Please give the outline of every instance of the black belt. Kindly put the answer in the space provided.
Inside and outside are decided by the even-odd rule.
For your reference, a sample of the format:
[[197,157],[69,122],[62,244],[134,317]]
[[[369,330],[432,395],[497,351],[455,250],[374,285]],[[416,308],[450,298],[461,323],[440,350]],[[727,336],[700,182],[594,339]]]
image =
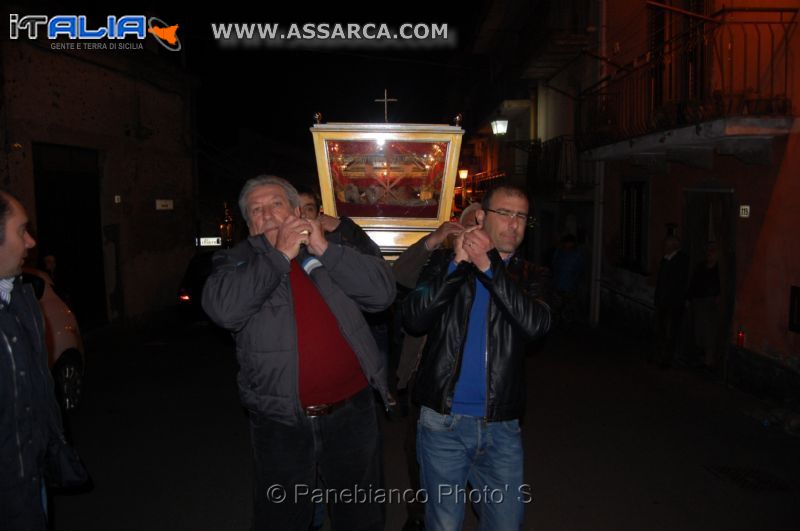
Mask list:
[[330,414],[344,406],[350,398],[333,403],[321,404],[306,406],[303,409],[306,416],[311,417],[325,416]]
[[309,417],[316,417],[329,415],[346,405],[349,402],[364,393],[370,387],[365,387],[365,388],[347,398],[337,402],[312,405],[303,407],[304,414]]

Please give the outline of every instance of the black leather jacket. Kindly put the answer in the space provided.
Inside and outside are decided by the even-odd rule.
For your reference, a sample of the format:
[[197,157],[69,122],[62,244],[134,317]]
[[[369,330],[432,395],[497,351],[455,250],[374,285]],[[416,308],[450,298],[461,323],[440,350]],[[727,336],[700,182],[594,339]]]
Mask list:
[[491,278],[470,264],[463,262],[458,265],[453,273],[448,275],[448,267],[453,257],[452,251],[441,250],[434,252],[422,272],[416,288],[406,299],[403,306],[406,330],[415,335],[428,334],[417,376],[415,398],[420,404],[443,414],[449,414],[460,369],[469,316],[478,280],[491,294],[487,320],[487,404],[485,418],[490,421],[501,421],[520,418],[524,410],[525,398],[525,377],[524,366],[525,346],[529,341],[546,333],[550,326],[550,308],[542,299],[544,290],[533,265],[516,256],[506,265],[495,248],[489,253],[492,274]]

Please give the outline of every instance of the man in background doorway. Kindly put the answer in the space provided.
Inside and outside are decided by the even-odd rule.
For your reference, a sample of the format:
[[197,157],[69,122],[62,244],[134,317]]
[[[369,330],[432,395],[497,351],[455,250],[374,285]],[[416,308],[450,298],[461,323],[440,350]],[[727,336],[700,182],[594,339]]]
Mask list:
[[654,299],[656,311],[656,346],[655,361],[663,368],[669,367],[676,360],[685,308],[689,273],[689,258],[681,249],[681,242],[677,236],[669,235],[664,239],[664,254],[660,262],[656,284]]

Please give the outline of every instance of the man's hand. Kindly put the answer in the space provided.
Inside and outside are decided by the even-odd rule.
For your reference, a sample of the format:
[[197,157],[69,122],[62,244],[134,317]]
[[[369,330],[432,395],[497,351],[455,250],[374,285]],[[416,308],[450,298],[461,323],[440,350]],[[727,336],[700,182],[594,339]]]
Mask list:
[[316,220],[320,223],[321,227],[324,232],[332,232],[336,230],[341,223],[340,219],[335,217],[324,214],[319,214]]
[[455,238],[453,242],[453,247],[455,254],[453,260],[456,265],[463,261],[469,262],[469,258],[463,246],[464,238],[464,232],[460,232]]
[[289,215],[277,229],[275,248],[291,260],[295,258],[299,251],[300,244],[308,244],[313,234],[313,225],[307,220],[291,215]]
[[432,233],[426,237],[424,244],[428,251],[432,251],[438,248],[447,238],[449,236],[453,234],[458,234],[464,230],[464,227],[459,223],[449,221],[442,224]]
[[463,261],[470,263],[472,263],[472,259],[467,252],[465,245],[465,239],[467,234],[479,229],[479,226],[472,226],[459,233],[454,240],[454,252],[455,250],[454,262],[457,264]]
[[311,231],[307,243],[308,252],[316,256],[321,256],[328,249],[328,243],[324,235],[322,224],[319,219],[315,220],[306,220],[311,226]]
[[487,254],[494,247],[488,234],[479,226],[469,228],[464,234],[463,247],[469,260],[481,271],[485,272],[490,268],[491,262]]

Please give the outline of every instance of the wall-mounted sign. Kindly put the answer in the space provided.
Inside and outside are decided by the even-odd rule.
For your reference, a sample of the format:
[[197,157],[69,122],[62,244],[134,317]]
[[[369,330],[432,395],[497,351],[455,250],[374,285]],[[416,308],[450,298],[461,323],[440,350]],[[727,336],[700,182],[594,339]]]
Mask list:
[[169,199],[156,199],[156,210],[173,210],[174,208],[173,200]]
[[221,237],[202,237],[198,239],[199,246],[201,247],[222,246],[222,241]]
[[740,205],[739,214],[740,218],[749,218],[750,216],[750,206],[748,205]]

